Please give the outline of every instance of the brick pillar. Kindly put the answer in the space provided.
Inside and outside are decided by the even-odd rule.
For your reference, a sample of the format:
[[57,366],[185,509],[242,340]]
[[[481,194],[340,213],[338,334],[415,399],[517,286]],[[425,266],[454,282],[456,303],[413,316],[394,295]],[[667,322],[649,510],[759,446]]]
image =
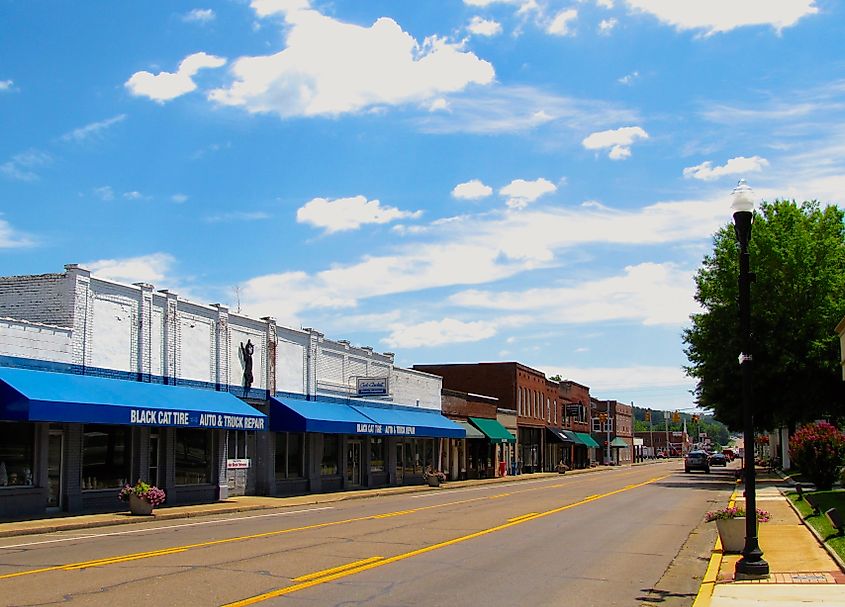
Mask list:
[[218,303],[213,305],[217,310],[218,314],[216,323],[215,336],[216,343],[215,380],[218,390],[224,391],[228,391],[230,372],[229,364],[230,356],[229,310],[227,306]]
[[88,364],[90,338],[91,332],[92,308],[90,290],[90,271],[80,267],[76,264],[65,264],[67,288],[65,295],[69,300],[68,304],[72,312],[72,363],[83,368]]
[[166,297],[163,322],[164,326],[164,359],[162,363],[162,368],[165,384],[174,384],[179,376],[180,366],[179,360],[180,350],[179,344],[180,340],[180,328],[178,312],[178,295],[165,289],[158,291]]
[[151,284],[139,282],[133,285],[140,287],[141,291],[139,302],[137,334],[138,334],[137,345],[137,365],[138,381],[149,382],[151,373],[152,339],[152,309],[153,287]]

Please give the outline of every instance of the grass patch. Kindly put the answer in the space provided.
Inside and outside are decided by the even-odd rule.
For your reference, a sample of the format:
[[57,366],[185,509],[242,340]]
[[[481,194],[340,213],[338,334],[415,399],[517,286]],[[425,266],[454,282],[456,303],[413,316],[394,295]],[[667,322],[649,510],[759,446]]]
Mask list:
[[805,499],[799,500],[796,492],[789,492],[788,497],[801,513],[803,519],[815,529],[824,540],[826,545],[832,548],[841,558],[845,560],[845,536],[839,536],[837,531],[829,522],[823,513],[830,508],[835,508],[841,513],[845,514],[845,490],[833,490],[829,491],[805,492],[805,496],[809,494],[813,496],[819,508],[820,514],[814,515],[812,509]]

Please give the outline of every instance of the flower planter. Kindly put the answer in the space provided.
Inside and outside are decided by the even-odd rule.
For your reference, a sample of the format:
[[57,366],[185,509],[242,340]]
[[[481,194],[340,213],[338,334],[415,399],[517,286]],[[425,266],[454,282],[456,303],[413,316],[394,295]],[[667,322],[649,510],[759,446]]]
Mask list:
[[133,493],[129,495],[129,507],[132,515],[151,515],[153,511],[153,505],[135,494]]
[[437,476],[433,475],[430,475],[426,477],[429,486],[434,487],[439,487],[441,483],[440,480]]
[[724,553],[738,553],[742,551],[745,543],[745,535],[746,517],[735,517],[737,518],[719,519],[715,521]]

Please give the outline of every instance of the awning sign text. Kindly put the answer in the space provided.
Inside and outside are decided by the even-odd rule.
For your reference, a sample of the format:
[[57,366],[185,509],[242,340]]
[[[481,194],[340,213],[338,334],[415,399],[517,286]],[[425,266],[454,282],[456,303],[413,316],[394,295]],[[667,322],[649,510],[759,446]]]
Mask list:
[[250,416],[213,413],[204,413],[159,409],[142,409],[132,408],[130,412],[129,424],[144,425],[175,426],[206,428],[253,430],[265,430],[265,418]]

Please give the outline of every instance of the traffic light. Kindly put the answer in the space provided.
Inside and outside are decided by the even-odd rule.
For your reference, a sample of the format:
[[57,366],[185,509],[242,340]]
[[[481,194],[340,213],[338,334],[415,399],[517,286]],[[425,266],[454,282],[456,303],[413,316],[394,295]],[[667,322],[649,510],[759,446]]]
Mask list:
[[602,423],[606,422],[607,420],[607,413],[602,412],[600,413],[599,414],[599,418]]
[[652,416],[652,414],[650,410],[647,410],[645,413],[645,421],[650,422],[651,422]]
[[672,419],[673,423],[680,423],[681,419],[680,413],[678,411],[674,411],[672,415]]
[[692,422],[694,423],[698,423],[700,419],[700,416],[696,414],[693,414],[692,417]]

